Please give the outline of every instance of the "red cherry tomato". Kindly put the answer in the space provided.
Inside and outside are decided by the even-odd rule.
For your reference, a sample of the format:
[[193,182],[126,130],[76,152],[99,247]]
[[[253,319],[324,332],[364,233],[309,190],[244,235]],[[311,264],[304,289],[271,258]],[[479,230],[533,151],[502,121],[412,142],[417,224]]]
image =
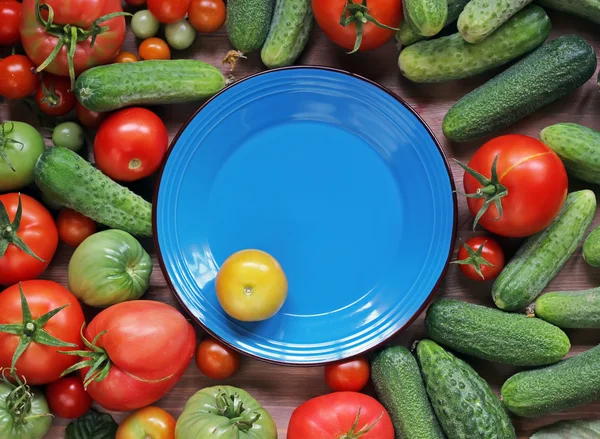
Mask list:
[[36,91],[35,98],[40,110],[44,113],[51,116],[61,116],[66,114],[74,108],[76,103],[76,99],[74,94],[71,90],[71,86],[69,78],[56,76],[49,74],[44,74],[42,79]]
[[230,377],[236,373],[240,365],[240,357],[238,353],[220,342],[212,338],[207,338],[199,344],[196,354],[196,363],[200,371],[206,376],[215,380],[222,380]]
[[503,268],[505,263],[504,252],[501,246],[492,238],[481,236],[477,236],[467,240],[459,250],[456,263],[460,265],[460,268],[464,275],[473,280],[480,281],[485,281],[494,279],[499,275]]
[[100,126],[101,122],[105,120],[109,113],[101,113],[89,110],[82,105],[78,101],[76,104],[76,111],[77,117],[83,126],[91,130],[95,130]]
[[149,11],[162,23],[166,24],[175,22],[185,17],[189,9],[190,3],[191,0],[147,0],[147,6]]
[[92,405],[92,399],[84,389],[80,376],[63,378],[50,384],[46,388],[46,397],[50,410],[53,414],[66,419],[73,419],[81,417],[89,411]]
[[169,60],[171,56],[170,50],[168,44],[162,39],[153,37],[145,40],[142,42],[138,50],[141,59],[146,60]]
[[190,6],[188,14],[190,23],[199,32],[210,33],[215,32],[223,26],[226,20],[226,7],[222,0],[192,0]]
[[62,208],[57,218],[57,226],[60,239],[69,246],[76,247],[88,237],[96,232],[96,223],[89,218],[73,210],[66,208]]
[[16,1],[0,1],[0,45],[14,45],[20,43],[20,33],[19,28],[21,12],[21,4]]
[[33,72],[36,67],[29,58],[23,55],[11,55],[0,61],[0,95],[10,99],[22,99],[32,94],[37,88],[39,81],[39,75]]
[[370,374],[370,364],[366,358],[362,357],[353,359],[326,366],[324,372],[326,383],[334,391],[350,391],[359,392],[365,387],[369,380]]

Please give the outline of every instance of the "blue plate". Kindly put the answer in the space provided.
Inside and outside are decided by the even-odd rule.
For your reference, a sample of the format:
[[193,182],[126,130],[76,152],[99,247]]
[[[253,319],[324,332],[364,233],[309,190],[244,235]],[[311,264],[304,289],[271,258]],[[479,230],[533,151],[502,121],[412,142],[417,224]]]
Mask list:
[[[154,227],[162,268],[169,284],[184,307],[209,332],[237,350],[263,360],[290,365],[310,365],[323,364],[360,354],[381,344],[409,324],[424,309],[445,272],[454,242],[456,203],[448,165],[432,133],[411,108],[381,86],[351,74],[323,68],[301,67],[275,70],[253,76],[227,88],[203,106],[178,135],[165,162],[155,198]],[[281,263],[289,282],[288,299],[279,314],[261,323],[242,323],[227,316],[220,306],[215,293],[215,278],[220,266],[229,255],[243,249],[261,249],[273,255]]]

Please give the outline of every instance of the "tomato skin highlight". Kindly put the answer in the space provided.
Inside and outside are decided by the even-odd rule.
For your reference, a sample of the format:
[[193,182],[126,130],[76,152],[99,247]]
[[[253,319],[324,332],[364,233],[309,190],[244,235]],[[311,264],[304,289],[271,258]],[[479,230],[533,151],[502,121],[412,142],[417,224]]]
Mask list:
[[23,55],[10,55],[0,61],[0,95],[10,99],[21,99],[31,95],[35,92],[39,83],[39,75],[34,72],[36,67],[30,59]]
[[222,0],[192,0],[189,9],[189,20],[192,25],[198,32],[209,33],[215,32],[223,26],[226,20],[226,7]]
[[214,380],[221,380],[229,378],[236,373],[240,365],[240,357],[238,353],[232,349],[218,341],[212,338],[207,338],[199,344],[196,354],[196,364],[200,371],[206,376]]
[[19,28],[21,12],[21,4],[18,2],[13,0],[11,1],[0,1],[0,45],[14,45],[20,43],[20,35]]
[[359,392],[368,384],[370,377],[370,364],[366,358],[361,357],[336,363],[331,365],[327,365],[324,370],[325,379],[329,388],[333,391],[350,391]]
[[57,218],[57,225],[60,239],[66,244],[72,247],[77,247],[88,237],[96,232],[96,224],[94,221],[75,211],[67,208],[62,208]]
[[84,389],[81,379],[78,377],[66,377],[49,384],[46,388],[46,396],[50,410],[55,415],[65,419],[73,419],[81,417],[91,409],[92,405],[92,399]]
[[176,420],[167,412],[159,407],[149,406],[137,411],[128,416],[121,424],[117,431],[115,439],[175,439],[175,434]]
[[[479,281],[486,281],[495,279],[500,273],[504,267],[505,263],[504,251],[497,241],[492,238],[483,236],[478,236],[469,239],[464,243],[476,251],[483,245],[483,248],[481,256],[487,261],[493,265],[493,267],[482,264],[479,267],[483,275],[483,279],[471,264],[460,265],[460,269],[465,276],[472,280]],[[468,251],[463,244],[459,250],[457,260],[465,260],[469,258]]]

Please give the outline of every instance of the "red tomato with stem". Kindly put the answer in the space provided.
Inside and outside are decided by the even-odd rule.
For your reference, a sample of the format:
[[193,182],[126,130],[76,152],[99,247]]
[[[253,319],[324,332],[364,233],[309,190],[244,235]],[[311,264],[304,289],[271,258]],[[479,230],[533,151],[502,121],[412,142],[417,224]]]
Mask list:
[[17,374],[24,377],[27,383],[31,385],[46,384],[58,380],[64,370],[72,366],[77,358],[60,352],[70,352],[83,346],[80,334],[84,321],[83,312],[75,296],[58,283],[45,280],[30,280],[12,286],[0,293],[0,356],[0,368],[11,368],[14,363]]
[[61,116],[66,114],[74,108],[76,103],[76,98],[74,94],[71,90],[71,85],[68,78],[48,74],[44,74],[36,91],[35,98],[39,108],[45,114],[52,116]]
[[20,43],[20,34],[19,29],[21,10],[21,5],[18,1],[0,1],[0,45],[14,45]]
[[336,363],[331,365],[327,365],[324,370],[325,380],[332,391],[349,391],[360,392],[367,384],[370,377],[370,364],[366,358],[361,357]]
[[76,102],[76,114],[78,119],[83,126],[91,130],[94,130],[98,128],[103,120],[105,120],[109,113],[102,113],[89,110],[82,105],[78,102]]
[[559,157],[549,148],[537,139],[522,135],[506,135],[495,138],[483,145],[473,156],[467,166],[459,163],[466,171],[463,179],[465,193],[469,195],[467,199],[468,206],[475,219],[474,228],[478,224],[491,232],[501,236],[518,238],[532,235],[546,228],[560,211],[566,199],[568,188],[568,180],[565,168]]
[[46,388],[46,397],[50,410],[55,415],[67,419],[73,419],[81,417],[91,409],[93,401],[84,388],[79,376],[60,378],[59,380],[49,384]]
[[190,24],[199,32],[210,33],[215,32],[223,26],[226,20],[226,7],[223,0],[192,0],[190,6],[188,13]]
[[0,95],[10,99],[21,99],[29,96],[36,91],[39,81],[39,76],[35,71],[35,66],[31,60],[23,55],[10,55],[0,61]]
[[229,378],[236,373],[240,365],[240,357],[237,352],[218,341],[212,338],[207,338],[199,344],[196,355],[196,363],[200,371],[206,376],[215,380],[221,380]]
[[485,281],[495,279],[500,273],[504,267],[505,262],[504,251],[497,241],[492,238],[482,236],[478,236],[469,239],[463,244],[459,250],[457,260],[452,263],[460,264],[460,268],[464,275],[473,280],[480,281]]
[[354,392],[336,392],[314,398],[299,406],[292,414],[288,428],[287,439],[330,439],[349,438],[374,439],[395,439],[394,429],[389,415],[384,407],[375,399],[365,394]]
[[0,196],[0,285],[11,285],[24,280],[35,279],[43,273],[54,256],[58,243],[58,232],[53,218],[49,211],[39,202],[25,194],[9,193]]
[[147,5],[148,9],[159,21],[166,24],[175,22],[185,17],[189,9],[191,0],[147,0]]
[[57,218],[57,226],[60,239],[69,246],[76,247],[80,244],[87,238],[96,232],[96,223],[91,219],[71,209],[66,208],[62,208]]

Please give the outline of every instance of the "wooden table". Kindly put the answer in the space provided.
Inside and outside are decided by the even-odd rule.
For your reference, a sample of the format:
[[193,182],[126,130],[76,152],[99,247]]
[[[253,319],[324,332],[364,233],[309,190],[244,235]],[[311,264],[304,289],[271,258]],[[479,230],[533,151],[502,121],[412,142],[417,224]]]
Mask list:
[[[442,134],[441,123],[448,108],[465,94],[486,81],[498,72],[482,75],[477,78],[436,85],[416,85],[402,77],[397,66],[397,51],[393,41],[376,51],[349,56],[331,43],[317,27],[299,64],[337,67],[366,77],[382,84],[401,96],[420,113],[442,143],[447,156],[467,161],[482,142],[463,144],[451,144]],[[257,398],[273,416],[278,426],[281,439],[285,437],[288,421],[293,410],[304,401],[327,392],[322,368],[285,368],[245,359],[238,374],[222,383],[244,388]],[[600,97],[595,77],[575,93],[552,104],[508,129],[505,133],[518,133],[537,136],[541,129],[551,124],[561,122],[575,122],[600,130]],[[453,297],[493,306],[490,294],[491,285],[472,282],[461,276],[457,267],[452,265],[437,296]],[[600,270],[594,270],[585,263],[578,251],[548,288],[554,290],[574,290],[600,285]],[[176,417],[180,414],[185,402],[195,391],[216,383],[200,375],[193,361],[180,383],[158,404]],[[224,30],[212,35],[199,35],[192,49],[174,54],[179,58],[198,58],[218,66],[224,54],[231,48]],[[554,27],[551,39],[564,34],[578,33],[594,46],[600,55],[600,32],[596,24],[552,11],[548,11]],[[563,413],[537,419],[513,419],[520,438],[527,438],[537,428],[561,419],[600,417],[600,402]],[[150,289],[144,297],[178,306],[159,268],[151,242],[144,245],[153,256],[154,266]],[[175,107],[163,107],[154,109],[167,123],[171,139],[196,109],[199,104],[186,104]],[[516,369],[476,360],[468,360],[497,390]],[[67,268],[72,250],[62,245],[43,278],[55,280],[66,286]],[[567,331],[573,345],[571,355],[600,344],[600,330]],[[464,200],[459,198],[458,239],[456,246],[472,235],[472,220]],[[35,123],[35,117],[25,111],[23,104],[4,104],[0,105],[0,120],[14,119]],[[422,317],[397,338],[395,342],[409,346],[416,339],[425,337]],[[259,56],[255,54],[238,64],[235,75],[239,78],[263,70]],[[67,420],[55,419],[53,427],[47,439],[61,439]],[[462,189],[462,172],[456,164],[451,163],[457,188]],[[503,240],[509,256],[513,254],[520,242],[512,240]],[[130,33],[124,49],[136,51],[137,42]],[[125,413],[112,413],[117,421],[123,420]],[[147,192],[151,193],[152,182],[146,182]],[[578,182],[572,182],[571,189],[581,188]],[[600,224],[599,214],[593,225]]]

